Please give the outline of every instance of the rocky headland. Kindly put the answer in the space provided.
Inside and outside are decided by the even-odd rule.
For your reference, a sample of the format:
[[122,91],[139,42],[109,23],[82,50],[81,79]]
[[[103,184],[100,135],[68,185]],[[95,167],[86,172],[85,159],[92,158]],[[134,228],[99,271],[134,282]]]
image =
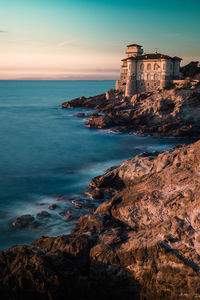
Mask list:
[[[126,161],[120,166],[111,168],[104,175],[94,178],[90,184],[90,198],[98,198],[101,204],[94,212],[81,217],[71,234],[57,237],[43,237],[35,241],[30,246],[16,246],[0,253],[0,299],[7,299],[104,299],[163,299],[200,299],[200,171],[200,141],[193,144],[178,146],[162,153],[155,152],[142,154]],[[197,104],[197,99],[194,95],[187,98]]]
[[[101,204],[96,208],[88,209],[89,214],[81,216],[77,224],[70,234],[56,237],[41,237],[30,245],[16,246],[0,253],[0,299],[37,299],[54,300],[59,299],[90,300],[113,299],[168,300],[200,299],[200,162],[200,141],[190,145],[178,145],[173,149],[160,153],[155,151],[150,153],[146,152],[126,161],[122,165],[109,168],[104,175],[93,178],[85,195],[93,200],[97,201]],[[196,87],[165,90],[149,93],[136,94],[131,99],[125,98],[121,92],[111,89],[106,93],[89,98],[81,97],[62,104],[62,108],[84,107],[96,111],[88,115],[82,112],[76,115],[82,118],[88,117],[86,126],[94,128],[110,128],[117,132],[148,134],[155,136],[199,137],[200,129],[200,87]],[[50,214],[43,210],[35,219],[32,215],[24,215],[13,221],[12,226],[19,228],[42,226]],[[59,212],[67,221],[73,218],[72,210]],[[77,210],[86,202],[68,198]],[[58,207],[58,203],[54,203],[48,208],[55,211]],[[66,200],[62,194],[58,199],[59,203]]]
[[61,108],[67,108],[82,107],[96,110],[95,114],[86,115],[83,113],[77,115],[80,117],[89,117],[85,125],[92,128],[112,128],[113,131],[118,132],[129,132],[141,134],[148,134],[159,137],[165,136],[184,137],[199,137],[200,133],[200,85],[184,88],[176,88],[168,90],[167,89],[155,92],[146,92],[134,95],[131,99],[125,98],[120,91],[111,89],[106,93],[88,98],[82,97],[63,103]]

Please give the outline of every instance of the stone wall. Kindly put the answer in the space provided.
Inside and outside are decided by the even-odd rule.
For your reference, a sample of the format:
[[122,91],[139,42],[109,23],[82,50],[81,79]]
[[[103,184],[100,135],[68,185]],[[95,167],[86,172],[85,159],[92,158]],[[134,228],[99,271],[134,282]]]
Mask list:
[[131,60],[124,61],[121,71],[120,83],[119,84],[119,89],[125,93],[125,96],[130,97],[135,94],[146,91],[150,91],[167,88],[172,85],[172,79],[179,79],[180,61],[174,61],[171,59],[161,58],[163,59],[153,59]]
[[139,93],[147,91],[147,92],[150,91],[157,90],[161,89],[161,81],[159,80],[137,80],[137,93]]

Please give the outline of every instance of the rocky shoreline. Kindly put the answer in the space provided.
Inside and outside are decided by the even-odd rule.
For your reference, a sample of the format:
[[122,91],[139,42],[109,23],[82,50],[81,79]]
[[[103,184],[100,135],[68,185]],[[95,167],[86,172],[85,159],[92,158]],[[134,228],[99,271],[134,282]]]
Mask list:
[[[111,299],[169,300],[200,299],[200,223],[200,141],[190,145],[178,145],[173,149],[162,152],[146,152],[123,162],[120,166],[115,166],[107,170],[105,174],[92,179],[87,195],[101,203],[95,211],[81,217],[75,227],[70,234],[56,237],[42,237],[29,245],[12,247],[0,253],[0,299],[70,299],[74,300]],[[62,108],[80,107],[91,108],[98,111],[88,117],[87,126],[97,128],[113,128],[119,132],[132,132],[162,136],[182,136],[199,137],[199,125],[200,93],[198,87],[194,89],[180,89],[166,90],[159,93],[136,95],[129,100],[123,98],[122,94],[115,90],[111,90],[105,94],[87,98],[82,97],[62,104]],[[35,222],[30,216],[18,221],[26,221]],[[82,118],[86,115],[77,115]]]
[[200,86],[188,88],[179,88],[154,92],[146,92],[134,95],[131,99],[125,98],[120,91],[111,89],[106,93],[87,98],[81,97],[62,103],[62,108],[67,108],[82,107],[96,110],[97,112],[93,114],[87,115],[83,113],[78,114],[79,117],[88,117],[86,124],[87,127],[96,128],[112,128],[113,131],[121,133],[130,132],[128,133],[146,134],[158,137],[168,136],[181,137],[200,137]]
[[95,178],[90,182],[91,195],[105,195],[108,199],[99,206],[95,212],[81,217],[71,234],[54,238],[48,237],[43,237],[35,241],[30,246],[16,246],[0,253],[0,299],[61,299],[104,299],[108,296],[112,299],[120,299],[124,297],[128,299],[198,299],[200,295],[199,285],[200,281],[200,249],[199,245],[200,237],[200,197],[199,193],[200,187],[199,169],[200,161],[200,141],[190,145],[177,146],[173,149],[159,153],[144,153],[124,162],[121,166],[117,167],[103,175]]

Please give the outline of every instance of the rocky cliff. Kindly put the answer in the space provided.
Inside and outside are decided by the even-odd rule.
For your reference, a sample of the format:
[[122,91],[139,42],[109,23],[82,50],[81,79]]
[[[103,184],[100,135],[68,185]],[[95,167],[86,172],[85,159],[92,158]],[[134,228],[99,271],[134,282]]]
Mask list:
[[81,97],[62,104],[62,108],[82,107],[95,109],[102,114],[98,115],[90,115],[88,120],[85,126],[99,128],[111,128],[115,131],[120,132],[130,132],[146,134],[150,134],[155,136],[198,137],[200,136],[200,87],[196,86],[195,88],[163,90],[157,92],[136,94],[130,99],[124,98],[122,94],[119,91],[111,90],[104,94],[89,98]]
[[[29,246],[17,246],[0,253],[0,299],[103,299],[107,298],[114,299],[166,299],[200,299],[200,167],[200,141],[190,145],[179,146],[160,154],[156,152],[142,154],[124,162],[121,166],[112,169],[102,176],[94,178],[90,185],[92,195],[102,195],[102,203],[93,214],[82,216],[70,235],[52,238],[42,237]],[[107,200],[103,202],[103,194]]]

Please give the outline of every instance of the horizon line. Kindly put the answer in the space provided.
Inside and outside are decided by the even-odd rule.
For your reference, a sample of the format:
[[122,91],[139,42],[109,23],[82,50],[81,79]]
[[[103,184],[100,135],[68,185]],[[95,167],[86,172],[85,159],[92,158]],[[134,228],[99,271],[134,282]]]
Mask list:
[[118,80],[120,79],[0,79],[0,81],[113,81]]

